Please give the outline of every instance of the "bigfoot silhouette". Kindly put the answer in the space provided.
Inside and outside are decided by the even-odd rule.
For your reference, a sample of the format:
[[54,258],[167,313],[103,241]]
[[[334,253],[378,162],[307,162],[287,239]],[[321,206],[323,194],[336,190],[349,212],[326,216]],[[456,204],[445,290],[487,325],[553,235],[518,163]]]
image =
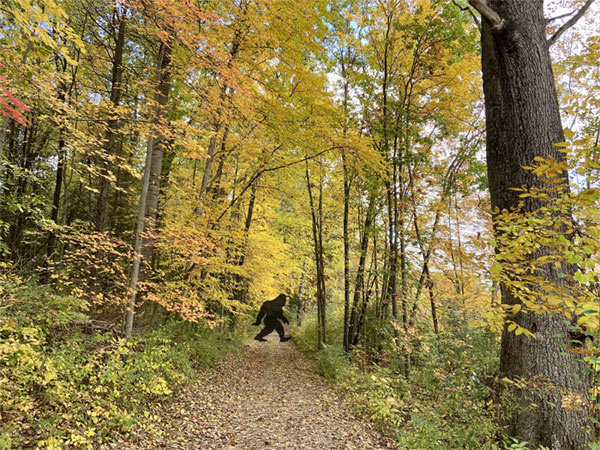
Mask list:
[[281,324],[280,320],[289,325],[289,321],[283,314],[283,309],[282,309],[286,302],[286,296],[281,294],[273,300],[264,302],[261,307],[255,322],[251,325],[259,326],[264,319],[264,328],[256,335],[254,339],[260,341],[266,341],[265,337],[274,330],[276,330],[280,338],[280,342],[284,342],[292,338],[289,337],[285,337],[283,325]]

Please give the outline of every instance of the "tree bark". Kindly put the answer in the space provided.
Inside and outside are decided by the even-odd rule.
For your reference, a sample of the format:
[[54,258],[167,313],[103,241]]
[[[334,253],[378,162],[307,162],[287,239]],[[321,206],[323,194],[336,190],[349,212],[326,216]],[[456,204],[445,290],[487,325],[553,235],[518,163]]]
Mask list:
[[[66,154],[64,130],[64,124],[59,124],[59,132],[57,153],[58,157],[55,186],[53,197],[52,209],[50,218],[53,223],[57,224],[64,173]],[[53,256],[55,251],[57,239],[55,232],[51,230],[48,236],[48,242],[46,251],[46,255],[48,262]],[[64,103],[66,96],[64,83],[61,83],[59,90],[58,99]]]
[[323,179],[320,180],[318,205],[315,208],[315,203],[308,162],[306,158],[306,175],[307,189],[309,196],[309,201],[312,223],[312,228],[317,280],[317,350],[321,350],[327,344],[326,331],[326,317],[325,313],[326,303],[325,298],[326,292],[325,288],[324,265],[322,239],[323,216],[322,215],[322,185]]
[[361,300],[364,300],[365,296],[362,295],[364,291],[364,277],[366,265],[366,258],[368,249],[368,245],[371,234],[371,229],[374,221],[376,200],[374,195],[371,195],[365,216],[363,232],[361,239],[359,262],[357,269],[352,307],[349,323],[348,340],[348,345],[349,349],[358,342],[358,338],[360,333],[361,323],[361,318],[366,307],[366,304],[362,304]]
[[[151,270],[150,263],[153,259],[154,247],[154,236],[157,220],[161,177],[164,151],[168,138],[160,132],[156,132],[152,144],[152,158],[145,214],[142,245],[142,258],[145,263],[142,273],[142,281],[148,280]],[[157,70],[159,77],[155,100],[158,112],[152,125],[165,127],[166,109],[168,104],[171,85],[171,48],[162,43],[159,52],[159,63]]]
[[[104,141],[102,171],[101,169],[99,193],[96,210],[96,231],[101,232],[105,231],[108,213],[110,182],[109,178],[112,164],[111,159],[115,152],[118,123],[118,118],[113,111],[110,115],[112,118],[108,120],[107,129]],[[119,106],[122,92],[123,56],[125,43],[126,17],[126,11],[124,11],[121,16],[115,44],[114,56],[112,70],[110,100],[112,107],[115,108]]]
[[347,166],[345,152],[342,156],[343,163],[344,185],[343,189],[344,199],[343,224],[343,236],[344,258],[344,317],[343,340],[343,347],[345,351],[350,351],[349,338],[349,330],[350,326],[349,317],[350,305],[349,301],[350,295],[350,277],[349,254],[349,220],[350,198],[350,193],[349,170]]
[[[156,130],[151,129],[148,139],[146,153],[142,186],[138,208],[138,213],[135,237],[134,252],[134,258],[131,275],[130,286],[130,297],[125,315],[124,333],[125,337],[129,338],[132,332],[140,269],[142,262],[142,254],[143,236],[146,225],[146,217],[148,202],[148,195],[150,184],[151,175],[154,158],[155,139],[160,139],[159,134]],[[161,42],[161,45],[157,61],[156,76],[157,91],[155,95],[155,106],[152,121],[153,124],[160,124],[166,112],[167,95],[162,101],[164,102],[161,106],[161,96],[164,92],[168,93],[168,89],[162,92],[161,87],[165,89],[165,83],[170,86],[170,73],[168,69],[170,68],[170,48]]]
[[[542,0],[489,0],[488,4],[499,17],[492,23],[483,19],[482,36],[482,60],[487,132],[487,163],[492,208],[502,210],[514,210],[521,199],[513,187],[533,187],[548,188],[532,172],[522,168],[532,164],[534,157],[551,157],[558,161],[564,160],[564,156],[553,144],[564,140],[550,57],[546,41]],[[542,446],[554,449],[584,449],[590,440],[589,432],[588,386],[574,355],[565,350],[568,335],[563,316],[520,313],[508,317],[536,335],[535,339],[513,334],[505,328],[502,334],[500,371],[502,377],[525,380],[530,383],[538,382],[539,388],[524,388],[512,390],[519,407],[510,414],[507,423],[509,435],[527,441],[530,448]],[[561,397],[566,394],[581,395],[586,405],[578,409],[565,409],[561,403]],[[501,288],[504,305],[514,305],[520,302],[504,283]],[[543,205],[538,199],[526,199],[523,213],[534,211]],[[558,270],[544,270],[546,279],[552,282],[558,282]],[[564,181],[569,182],[566,173]]]
[[[343,347],[346,352],[350,350],[349,328],[350,324],[349,320],[350,314],[350,304],[349,300],[350,296],[350,263],[349,265],[350,251],[349,220],[351,187],[350,172],[347,162],[346,149],[342,149],[343,180],[343,191],[344,199],[343,222],[343,236],[344,258],[344,317],[343,340]],[[348,107],[349,87],[346,78],[346,70],[343,58],[342,59],[342,71],[344,79],[344,99],[343,104],[345,116],[348,114]],[[345,117],[344,130],[344,137],[347,132],[347,121]]]

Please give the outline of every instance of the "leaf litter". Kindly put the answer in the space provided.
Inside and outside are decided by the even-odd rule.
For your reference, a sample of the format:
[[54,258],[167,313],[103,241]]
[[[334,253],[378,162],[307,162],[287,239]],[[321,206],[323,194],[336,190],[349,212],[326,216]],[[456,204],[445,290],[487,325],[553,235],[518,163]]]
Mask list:
[[310,361],[290,342],[282,343],[276,342],[273,334],[263,343],[254,341],[245,345],[241,353],[219,363],[215,369],[206,372],[201,380],[182,389],[174,400],[166,404],[152,407],[148,417],[160,417],[158,421],[148,426],[152,431],[138,431],[127,436],[127,441],[121,441],[103,447],[107,449],[167,449],[171,450],[190,449],[214,450],[223,449],[257,450],[262,449],[315,449],[349,449],[380,450],[396,448],[392,442],[382,437],[367,420],[352,413],[329,384],[312,370]]

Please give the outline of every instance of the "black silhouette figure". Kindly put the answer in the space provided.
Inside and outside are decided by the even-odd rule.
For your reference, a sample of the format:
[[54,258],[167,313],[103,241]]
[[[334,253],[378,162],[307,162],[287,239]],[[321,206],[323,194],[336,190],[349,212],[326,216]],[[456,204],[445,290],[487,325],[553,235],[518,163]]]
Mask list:
[[284,328],[280,321],[280,320],[289,325],[289,320],[283,315],[283,307],[286,302],[286,296],[281,294],[273,300],[264,302],[261,307],[255,322],[251,325],[259,326],[264,319],[264,328],[256,335],[254,339],[260,341],[266,341],[265,337],[274,330],[276,330],[280,338],[280,342],[284,342],[292,338],[284,336]]

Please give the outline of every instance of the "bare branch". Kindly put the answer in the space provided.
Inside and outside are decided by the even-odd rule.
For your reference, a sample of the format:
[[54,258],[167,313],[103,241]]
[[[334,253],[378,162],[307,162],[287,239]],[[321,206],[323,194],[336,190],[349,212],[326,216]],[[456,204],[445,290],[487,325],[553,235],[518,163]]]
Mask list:
[[482,17],[486,19],[490,24],[493,31],[500,31],[504,27],[505,23],[504,19],[501,18],[496,11],[493,10],[488,4],[486,0],[468,0],[470,5],[480,13]]
[[481,32],[481,24],[478,18],[469,6],[463,7],[455,0],[452,0],[454,5],[460,10],[460,11],[465,12],[465,11],[469,13],[473,19],[476,25],[480,32]]
[[566,17],[572,16],[575,12],[576,11],[572,11],[572,12],[567,13],[554,17],[545,19],[545,21],[547,25],[552,22]]
[[216,219],[216,222],[219,222],[230,208],[235,204],[252,185],[256,181],[265,173],[290,167],[290,166],[314,159],[321,155],[333,150],[344,148],[340,146],[333,146],[303,158],[279,165],[260,169],[254,174],[236,197],[232,198],[227,206]]
[[547,40],[547,46],[549,47],[556,42],[561,35],[566,31],[577,23],[589,8],[595,0],[587,0],[577,13],[569,20],[559,28],[553,36]]

